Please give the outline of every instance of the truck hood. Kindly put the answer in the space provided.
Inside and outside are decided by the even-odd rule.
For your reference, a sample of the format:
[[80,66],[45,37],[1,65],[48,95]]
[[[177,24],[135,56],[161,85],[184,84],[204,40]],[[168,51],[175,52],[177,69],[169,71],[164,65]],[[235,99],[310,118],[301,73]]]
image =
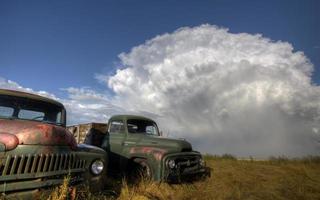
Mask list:
[[177,152],[188,151],[192,151],[192,145],[188,142],[184,140],[180,139],[178,139],[168,138],[160,136],[145,136],[147,137],[143,137],[141,141],[137,144],[139,145],[139,143],[144,146],[148,146],[157,147],[162,149],[166,149],[171,152]]
[[[58,126],[41,122],[13,119],[15,120],[0,119],[0,136],[4,138],[17,138],[18,140],[18,144],[31,145],[54,145],[69,146],[73,149],[76,149],[77,145],[75,140],[71,133],[63,127]],[[0,142],[6,144],[12,143],[11,139],[7,139]],[[10,137],[11,134],[14,137]]]

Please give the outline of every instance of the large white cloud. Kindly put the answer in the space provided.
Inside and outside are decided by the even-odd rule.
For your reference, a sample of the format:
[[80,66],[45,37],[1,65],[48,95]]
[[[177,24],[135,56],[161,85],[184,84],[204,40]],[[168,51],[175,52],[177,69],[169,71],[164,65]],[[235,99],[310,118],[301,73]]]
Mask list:
[[211,153],[229,153],[246,156],[291,155],[302,155],[319,153],[319,144],[316,138],[319,127],[320,113],[320,88],[311,82],[311,77],[313,66],[302,52],[295,52],[291,44],[279,41],[273,41],[258,34],[254,35],[245,33],[234,34],[225,29],[210,25],[204,25],[192,28],[182,28],[172,33],[158,36],[139,46],[135,47],[128,53],[119,54],[123,65],[113,76],[104,80],[117,95],[113,100],[130,109],[138,112],[146,111],[160,115],[159,120],[163,129],[171,135],[188,138],[195,143],[198,149]]

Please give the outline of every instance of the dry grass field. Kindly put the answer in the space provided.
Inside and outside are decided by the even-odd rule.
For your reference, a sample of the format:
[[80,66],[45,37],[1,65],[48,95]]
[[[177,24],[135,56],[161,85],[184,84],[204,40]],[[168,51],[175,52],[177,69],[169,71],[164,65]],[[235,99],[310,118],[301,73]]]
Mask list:
[[[158,200],[197,199],[235,200],[240,199],[253,200],[257,199],[272,200],[304,200],[320,199],[320,157],[309,157],[301,159],[272,158],[266,161],[244,160],[238,160],[231,156],[227,155],[221,157],[215,156],[205,156],[207,165],[213,169],[211,177],[197,182],[171,185],[164,183],[151,182],[143,181],[137,184],[128,184],[123,180],[110,180],[106,191],[100,194],[92,195],[84,189],[78,189],[77,194],[77,199],[87,199],[98,200],[102,199],[135,200],[153,199]],[[70,192],[63,186],[54,191],[51,195],[51,200],[61,199],[65,199],[67,192]]]

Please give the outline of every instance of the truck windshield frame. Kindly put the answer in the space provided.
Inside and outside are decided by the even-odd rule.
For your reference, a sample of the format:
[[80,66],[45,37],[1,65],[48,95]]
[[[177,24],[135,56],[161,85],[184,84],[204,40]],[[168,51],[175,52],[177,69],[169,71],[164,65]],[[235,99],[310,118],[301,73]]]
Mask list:
[[0,95],[0,118],[7,119],[15,119],[28,120],[46,123],[62,126],[66,126],[65,117],[66,112],[64,108],[55,104],[39,100],[29,99],[30,98],[19,97],[7,95]]

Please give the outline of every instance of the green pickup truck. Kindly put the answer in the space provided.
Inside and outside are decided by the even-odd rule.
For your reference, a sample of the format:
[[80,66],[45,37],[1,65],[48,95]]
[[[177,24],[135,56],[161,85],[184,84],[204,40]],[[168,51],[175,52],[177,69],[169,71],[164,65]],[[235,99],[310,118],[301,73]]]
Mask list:
[[153,180],[158,181],[179,182],[189,178],[204,177],[210,175],[210,169],[205,166],[205,163],[200,153],[193,150],[190,143],[181,139],[174,139],[166,138],[161,136],[157,125],[154,121],[146,117],[129,115],[118,115],[110,118],[108,122],[106,131],[93,131],[94,125],[86,138],[85,143],[99,145],[108,152],[109,158],[109,170],[116,172],[124,172],[128,174],[140,172],[143,175]]
[[63,105],[55,100],[32,94],[22,92],[0,89],[0,192],[3,197],[7,199],[38,199],[40,194],[39,191],[61,184],[66,175],[70,175],[70,185],[82,183],[88,183],[92,190],[98,190],[104,186],[106,178],[107,154],[103,149],[94,146],[83,144],[78,145],[72,135],[66,128],[66,111]]

